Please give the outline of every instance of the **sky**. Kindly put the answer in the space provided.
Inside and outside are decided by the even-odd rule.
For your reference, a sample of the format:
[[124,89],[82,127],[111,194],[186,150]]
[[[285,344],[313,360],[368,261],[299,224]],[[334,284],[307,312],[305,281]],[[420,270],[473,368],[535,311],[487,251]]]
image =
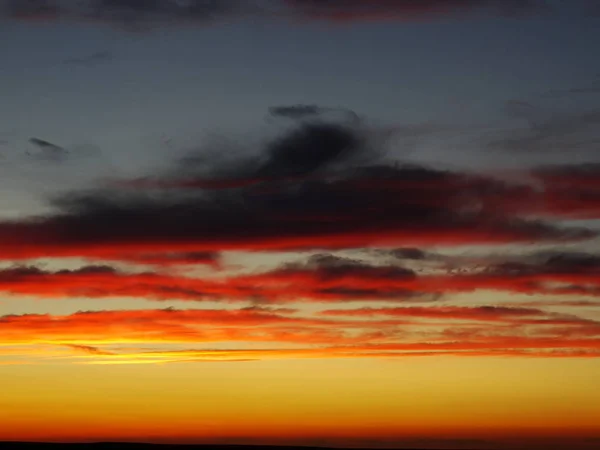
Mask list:
[[0,0],[0,322],[0,441],[127,441],[183,443],[251,443],[411,448],[595,448],[600,440],[600,131],[600,10],[595,0],[245,0]]

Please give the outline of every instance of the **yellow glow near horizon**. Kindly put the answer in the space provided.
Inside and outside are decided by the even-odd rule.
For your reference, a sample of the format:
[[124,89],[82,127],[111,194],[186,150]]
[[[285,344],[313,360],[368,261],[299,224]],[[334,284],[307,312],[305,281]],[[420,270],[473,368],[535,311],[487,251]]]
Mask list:
[[143,366],[84,366],[62,365],[3,366],[0,382],[9,387],[2,396],[0,439],[42,440],[47,439],[166,439],[195,441],[208,438],[239,437],[289,438],[293,442],[298,436],[363,437],[394,436],[499,435],[591,435],[600,433],[600,393],[596,387],[600,371],[600,361],[595,359],[557,360],[514,358],[485,358],[485,362],[475,359],[434,357],[426,359],[372,360],[299,360],[188,364],[185,371],[178,364]]

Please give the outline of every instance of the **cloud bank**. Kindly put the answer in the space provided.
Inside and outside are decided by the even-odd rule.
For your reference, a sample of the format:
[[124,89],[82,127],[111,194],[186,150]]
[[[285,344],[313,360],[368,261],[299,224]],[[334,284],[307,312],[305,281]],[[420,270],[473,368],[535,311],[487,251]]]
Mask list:
[[[241,160],[228,160],[199,147],[177,158],[168,169],[136,179],[114,179],[81,191],[66,191],[49,199],[47,214],[0,221],[0,293],[12,299],[33,297],[40,300],[91,299],[106,301],[107,310],[80,312],[61,316],[21,314],[0,317],[4,341],[16,346],[58,345],[79,361],[96,363],[167,362],[284,358],[457,356],[598,357],[600,324],[579,311],[596,307],[600,289],[600,258],[592,251],[559,250],[557,246],[594,243],[598,231],[588,220],[599,215],[600,183],[596,165],[537,166],[515,176],[410,164],[388,156],[389,128],[369,126],[358,114],[341,109],[306,105],[272,107],[269,114],[291,120],[254,153]],[[456,305],[453,296],[477,294],[536,296],[530,303]],[[280,258],[275,266],[232,269],[225,255],[233,251]],[[116,298],[167,304],[167,309],[122,310]],[[56,270],[39,264],[39,258],[57,264],[66,257],[80,260],[79,266]],[[166,343],[170,350],[124,351],[117,346]],[[37,138],[30,141],[44,154],[62,151],[59,146]],[[182,310],[170,306],[173,300],[207,308]],[[502,253],[507,245],[519,245],[519,253]],[[259,349],[239,348],[239,342],[266,346]],[[228,344],[232,350],[215,350],[210,345]],[[514,104],[517,114],[529,112]],[[552,245],[553,251],[544,250],[539,245]],[[479,253],[460,253],[478,248]]]

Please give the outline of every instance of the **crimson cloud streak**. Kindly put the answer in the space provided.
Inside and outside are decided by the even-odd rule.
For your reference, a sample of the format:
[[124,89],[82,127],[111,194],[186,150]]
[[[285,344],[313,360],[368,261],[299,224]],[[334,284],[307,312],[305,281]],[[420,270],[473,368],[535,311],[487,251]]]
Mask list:
[[123,25],[133,30],[144,30],[150,26],[165,25],[209,24],[219,21],[237,19],[243,17],[264,17],[272,19],[286,19],[296,21],[314,20],[335,22],[389,20],[415,20],[432,19],[440,16],[461,15],[479,12],[507,15],[518,15],[549,10],[548,3],[543,0],[425,0],[421,1],[403,0],[281,0],[266,2],[255,0],[219,0],[208,2],[204,0],[192,0],[184,4],[167,0],[150,1],[108,0],[67,1],[47,0],[22,1],[18,0],[1,0],[0,5],[0,14],[7,19],[33,21],[70,20],[92,23],[105,23]]

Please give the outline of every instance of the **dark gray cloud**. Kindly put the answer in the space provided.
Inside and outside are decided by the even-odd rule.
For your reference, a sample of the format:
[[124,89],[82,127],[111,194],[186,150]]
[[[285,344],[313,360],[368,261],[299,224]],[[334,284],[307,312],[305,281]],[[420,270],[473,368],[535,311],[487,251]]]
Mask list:
[[42,160],[56,162],[64,161],[66,159],[70,152],[65,148],[42,139],[36,138],[30,138],[29,143],[33,145],[37,151],[31,152],[27,152],[28,155]]
[[308,260],[303,263],[295,263],[286,265],[282,270],[287,271],[306,270],[310,270],[316,273],[323,279],[338,278],[350,276],[357,274],[370,276],[383,279],[411,279],[416,277],[415,271],[397,266],[375,266],[363,261],[338,256],[330,254],[323,253],[312,255]]
[[[228,250],[281,250],[481,244],[494,244],[514,242],[559,242],[591,238],[597,234],[589,229],[568,227],[526,219],[520,212],[530,215],[530,209],[539,199],[530,188],[479,175],[437,169],[429,167],[383,162],[384,148],[376,132],[365,127],[320,121],[316,123],[300,123],[264,144],[260,152],[247,163],[233,158],[230,166],[214,170],[210,155],[224,153],[217,151],[204,156],[198,149],[179,161],[168,175],[124,182],[112,188],[72,192],[56,197],[50,204],[53,214],[31,220],[0,223],[0,250],[9,257],[68,256],[111,257],[122,255],[190,254]],[[61,148],[36,138],[35,145],[51,153]]]
[[350,109],[344,108],[324,107],[312,104],[313,105],[303,104],[299,104],[295,105],[279,106],[269,107],[269,115],[272,117],[278,117],[295,120],[308,119],[321,119],[336,115],[340,116],[344,119],[348,119],[355,124],[359,123],[361,119],[359,115]]
[[274,178],[309,175],[320,170],[330,168],[337,163],[343,163],[347,161],[355,154],[364,150],[364,143],[359,135],[352,129],[344,126],[322,123],[306,124],[269,144],[266,149],[267,159],[258,170],[256,176],[260,178]]
[[[297,180],[334,173],[362,163],[367,160],[371,161],[381,156],[376,150],[376,146],[385,145],[385,139],[378,130],[369,130],[359,122],[350,124],[343,121],[319,119],[318,121],[301,122],[290,128],[286,128],[271,139],[261,144],[262,148],[249,157],[247,153],[243,156],[219,142],[191,151],[177,162],[170,173],[161,178],[140,180],[133,184],[166,188],[215,189],[215,190],[248,187],[268,182]],[[215,145],[222,147],[215,149]]]
[[299,105],[287,106],[276,106],[269,108],[270,115],[279,117],[283,117],[293,119],[299,119],[307,117],[312,117],[317,116],[324,112],[326,109],[323,108],[316,105],[303,105]]
[[521,256],[508,261],[501,262],[489,265],[486,270],[489,272],[505,274],[531,274],[535,273],[544,274],[587,274],[596,273],[600,275],[600,255],[581,252],[572,252],[546,251]]
[[387,252],[389,255],[401,260],[414,260],[418,261],[425,260],[432,257],[433,254],[417,248],[399,248],[397,249],[393,249]]

